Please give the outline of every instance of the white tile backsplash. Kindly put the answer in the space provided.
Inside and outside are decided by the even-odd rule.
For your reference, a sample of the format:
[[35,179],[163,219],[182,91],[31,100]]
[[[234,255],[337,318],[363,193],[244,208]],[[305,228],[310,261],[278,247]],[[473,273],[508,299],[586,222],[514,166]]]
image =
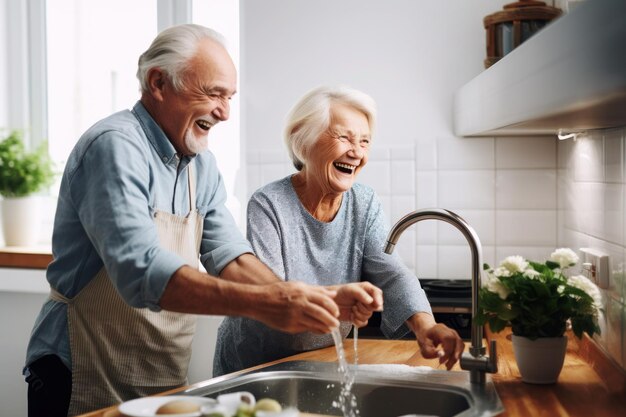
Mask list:
[[623,184],[617,184],[607,183],[604,187],[604,217],[603,231],[604,239],[610,242],[622,245],[624,244],[624,229]]
[[418,170],[437,170],[437,142],[434,140],[421,140],[416,143],[416,166]]
[[373,188],[378,195],[389,195],[391,187],[391,171],[390,167],[391,165],[388,160],[374,160],[371,157],[367,164],[361,171],[357,180],[359,182],[367,185]]
[[391,158],[391,148],[383,143],[376,140],[375,139],[369,152],[369,161],[389,161]]
[[397,161],[410,161],[413,165],[415,162],[415,146],[394,146],[389,149],[389,159],[395,163]]
[[419,278],[435,278],[440,277],[437,268],[438,261],[437,260],[437,245],[417,245],[416,266],[415,270],[416,274]]
[[556,247],[556,238],[557,234],[556,229],[557,222],[556,215],[556,210],[498,210],[496,213],[496,246],[527,246],[531,247],[544,246]]
[[557,157],[556,146],[556,142],[553,135],[552,137],[500,137],[495,140],[495,161],[497,169],[539,169],[543,168],[554,169]]
[[576,145],[574,150],[575,154],[575,181],[604,182],[604,161],[603,138],[601,133],[594,132],[585,136],[580,137],[575,141]]
[[414,230],[406,230],[402,235],[398,241],[394,251],[400,255],[407,267],[414,271],[415,271],[416,261],[416,236]]
[[[406,195],[391,195],[391,213],[392,225],[396,222],[401,218],[407,214],[415,210],[415,199],[413,195],[404,194]],[[404,232],[405,235],[408,231],[408,230]]]
[[438,242],[438,222],[431,220],[424,221],[417,223],[412,227],[416,229],[417,237],[417,243],[420,245],[436,245]]
[[416,208],[433,208],[438,207],[438,186],[437,171],[418,171],[416,174]]
[[555,245],[545,246],[510,246],[498,245],[495,250],[495,261],[489,265],[494,266],[496,265],[505,258],[512,255],[518,255],[528,259],[539,261],[549,259],[550,254],[555,250]]
[[468,245],[449,246],[443,245],[438,245],[438,275],[442,278],[463,279],[467,279],[471,278],[472,268],[472,259],[470,249]]
[[606,183],[623,183],[623,161],[622,138],[622,129],[613,129],[605,132],[604,135],[604,153],[605,167],[604,165]]
[[462,170],[485,169],[495,169],[494,144],[494,138],[468,138],[446,137],[438,139],[437,146],[438,168],[442,170]]
[[522,169],[517,169],[513,170],[509,169],[498,170],[496,174],[496,207],[499,209],[546,209],[555,210],[557,206],[556,169],[536,169],[532,170]]
[[[476,232],[480,240],[482,246],[495,244],[495,210],[462,210],[454,210],[453,212],[465,220]],[[444,222],[435,222],[438,226],[438,240],[440,244],[447,245],[465,245],[467,241],[463,234],[456,228]]]
[[438,203],[441,208],[454,209],[464,208],[467,209],[495,209],[494,186],[494,170],[450,170],[448,171],[440,170],[438,180]]
[[559,168],[559,217],[559,246],[566,246],[575,249],[582,247],[591,247],[609,254],[610,271],[609,288],[603,291],[605,317],[601,322],[602,334],[594,337],[615,361],[624,367],[626,355],[626,330],[624,298],[624,265],[626,253],[626,225],[624,221],[626,210],[624,206],[626,200],[624,156],[624,136],[625,128],[594,131],[576,141],[562,141],[558,142]]
[[[390,164],[391,174],[391,195],[406,195],[415,196],[415,185],[416,181],[415,172],[415,165],[414,158],[410,160],[394,160],[394,162]],[[408,154],[412,157],[414,155]],[[413,199],[413,205],[414,203],[414,197]]]

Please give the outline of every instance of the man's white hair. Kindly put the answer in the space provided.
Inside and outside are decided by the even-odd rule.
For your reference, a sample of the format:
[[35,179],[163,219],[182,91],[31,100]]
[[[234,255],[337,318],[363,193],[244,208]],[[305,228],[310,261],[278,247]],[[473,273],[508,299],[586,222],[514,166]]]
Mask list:
[[154,68],[158,68],[166,73],[175,89],[179,91],[184,88],[183,74],[190,59],[195,56],[200,40],[210,38],[226,48],[225,39],[220,33],[200,25],[192,24],[184,24],[173,26],[159,33],[150,46],[139,58],[138,63],[137,77],[139,81],[141,92],[149,92],[147,76],[149,71]]
[[330,126],[330,112],[332,103],[344,104],[361,112],[366,116],[372,135],[375,127],[376,115],[376,104],[372,97],[358,90],[345,86],[322,86],[312,90],[299,100],[289,113],[284,134],[284,140],[294,167],[299,171],[304,167],[307,157],[307,151],[316,143],[320,136]]

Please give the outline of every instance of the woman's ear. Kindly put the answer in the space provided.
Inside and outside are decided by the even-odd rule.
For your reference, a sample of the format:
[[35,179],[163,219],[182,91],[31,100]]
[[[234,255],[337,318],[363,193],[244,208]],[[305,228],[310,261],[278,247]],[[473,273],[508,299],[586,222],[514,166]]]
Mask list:
[[154,99],[158,101],[164,101],[164,92],[165,84],[167,80],[166,75],[160,68],[154,68],[148,71],[147,78],[149,90]]

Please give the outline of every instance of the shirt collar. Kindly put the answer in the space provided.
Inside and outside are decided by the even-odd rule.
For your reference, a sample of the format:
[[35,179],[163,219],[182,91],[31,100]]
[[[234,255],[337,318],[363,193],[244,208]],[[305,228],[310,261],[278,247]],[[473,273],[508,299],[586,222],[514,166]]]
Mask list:
[[[165,133],[148,112],[139,100],[133,107],[133,112],[138,120],[148,139],[164,164],[168,165],[174,161],[176,161],[176,150]],[[184,156],[183,160],[189,159]]]

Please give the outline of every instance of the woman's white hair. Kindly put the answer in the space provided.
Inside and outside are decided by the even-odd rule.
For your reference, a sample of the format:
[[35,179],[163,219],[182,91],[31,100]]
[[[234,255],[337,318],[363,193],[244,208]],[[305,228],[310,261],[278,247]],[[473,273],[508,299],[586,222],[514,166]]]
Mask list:
[[288,149],[289,155],[295,168],[299,171],[304,167],[307,157],[307,151],[316,143],[320,136],[330,126],[330,111],[333,103],[343,104],[362,112],[367,118],[371,133],[373,133],[376,119],[376,105],[374,100],[368,95],[358,90],[345,86],[321,86],[310,91],[295,104],[288,116],[284,136],[285,143]]
[[184,24],[173,26],[159,33],[150,46],[139,58],[138,63],[137,77],[139,81],[141,92],[149,92],[147,76],[149,71],[154,68],[158,68],[165,72],[177,91],[181,91],[184,86],[183,75],[189,60],[195,56],[200,41],[207,38],[215,41],[225,47],[225,39],[220,33],[200,25],[192,24]]

